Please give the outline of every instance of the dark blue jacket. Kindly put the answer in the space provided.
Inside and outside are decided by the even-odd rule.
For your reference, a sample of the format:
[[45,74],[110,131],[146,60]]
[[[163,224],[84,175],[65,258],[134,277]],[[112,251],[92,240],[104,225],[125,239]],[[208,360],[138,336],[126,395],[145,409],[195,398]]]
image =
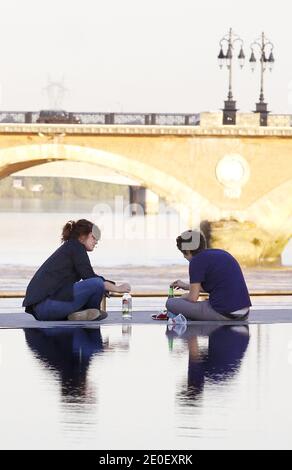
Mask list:
[[102,276],[99,276],[93,271],[87,251],[84,245],[76,239],[70,239],[62,244],[40,267],[33,276],[27,287],[26,294],[22,305],[27,313],[33,313],[32,306],[48,298],[55,300],[65,301],[69,301],[73,300],[73,284],[81,280],[95,277],[99,277],[105,280]]

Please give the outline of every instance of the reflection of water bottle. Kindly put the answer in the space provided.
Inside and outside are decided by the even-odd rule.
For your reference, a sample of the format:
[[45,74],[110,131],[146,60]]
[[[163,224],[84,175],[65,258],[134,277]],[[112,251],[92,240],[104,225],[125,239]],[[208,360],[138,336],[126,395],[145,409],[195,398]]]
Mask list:
[[122,326],[122,339],[121,341],[123,345],[128,347],[130,346],[130,342],[132,330],[132,328],[131,324],[127,323],[123,323]]
[[123,324],[122,327],[122,335],[125,336],[130,337],[132,333],[132,326],[128,324]]
[[174,337],[170,336],[168,338],[168,343],[169,351],[172,352],[173,350],[173,338]]
[[132,298],[130,294],[129,293],[125,293],[122,298],[122,315],[124,319],[132,318]]

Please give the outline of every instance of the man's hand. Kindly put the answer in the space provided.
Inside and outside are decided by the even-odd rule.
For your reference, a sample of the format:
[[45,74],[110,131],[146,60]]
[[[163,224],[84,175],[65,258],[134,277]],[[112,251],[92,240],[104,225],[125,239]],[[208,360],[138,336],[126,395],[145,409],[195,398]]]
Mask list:
[[170,287],[172,287],[176,289],[178,289],[189,290],[190,286],[184,282],[180,280],[177,280],[170,284]]

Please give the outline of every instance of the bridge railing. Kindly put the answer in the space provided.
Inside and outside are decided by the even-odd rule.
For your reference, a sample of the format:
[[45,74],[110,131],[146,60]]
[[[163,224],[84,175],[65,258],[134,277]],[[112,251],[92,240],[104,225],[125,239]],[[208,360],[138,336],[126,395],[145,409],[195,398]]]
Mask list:
[[[200,113],[191,114],[159,113],[105,113],[83,112],[72,112],[66,113],[67,117],[64,123],[103,125],[111,125],[115,124],[120,125],[143,125],[184,126],[190,125],[195,126],[200,124]],[[0,111],[0,123],[24,124],[25,123],[37,123],[40,116],[40,112],[28,111]],[[58,112],[56,112],[56,117],[58,116]],[[53,123],[59,121],[50,121]]]
[[18,124],[31,123],[36,123],[38,118],[39,118],[39,112],[33,112],[13,111],[14,112],[8,111],[0,111],[0,123]]

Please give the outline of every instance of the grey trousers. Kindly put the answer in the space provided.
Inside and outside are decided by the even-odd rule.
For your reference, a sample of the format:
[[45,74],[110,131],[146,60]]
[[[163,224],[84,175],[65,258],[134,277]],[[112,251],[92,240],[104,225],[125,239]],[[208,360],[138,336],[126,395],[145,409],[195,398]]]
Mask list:
[[183,314],[187,320],[208,321],[220,321],[225,320],[227,321],[230,320],[214,310],[211,306],[208,300],[192,302],[182,298],[171,298],[167,300],[166,305],[167,310],[175,314]]

